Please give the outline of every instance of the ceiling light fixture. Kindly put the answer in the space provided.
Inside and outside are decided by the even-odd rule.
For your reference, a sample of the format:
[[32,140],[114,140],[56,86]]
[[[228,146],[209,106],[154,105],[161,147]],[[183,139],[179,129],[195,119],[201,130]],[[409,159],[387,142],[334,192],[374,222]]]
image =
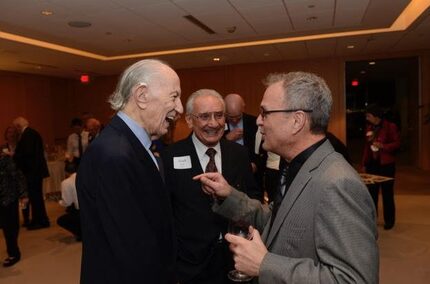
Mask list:
[[367,64],[371,65],[375,65],[377,63],[375,61],[371,61]]
[[49,10],[45,10],[41,11],[41,14],[45,16],[49,16],[53,15],[53,12]]
[[314,22],[319,18],[315,16],[311,16],[305,19],[309,22]]
[[72,21],[68,22],[68,24],[70,27],[77,28],[87,28],[91,26],[92,24],[90,22],[80,21]]
[[309,35],[305,36],[288,37],[265,40],[259,40],[226,44],[211,45],[205,46],[148,52],[115,56],[106,56],[48,42],[4,32],[0,31],[0,38],[13,41],[45,48],[67,53],[104,61],[120,60],[147,57],[162,56],[167,55],[206,51],[235,48],[276,44],[334,38],[346,37],[403,31],[404,31],[422,15],[430,6],[429,0],[412,0],[389,28],[381,28],[362,30],[351,30],[351,31]]
[[347,47],[348,49],[352,49],[356,47],[353,45],[348,45]]
[[219,62],[221,59],[218,57],[214,57],[212,60],[216,62]]

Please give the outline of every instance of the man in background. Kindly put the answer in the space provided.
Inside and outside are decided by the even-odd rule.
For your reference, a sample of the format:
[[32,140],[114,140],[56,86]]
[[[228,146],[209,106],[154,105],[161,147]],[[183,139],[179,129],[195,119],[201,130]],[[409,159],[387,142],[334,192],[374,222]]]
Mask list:
[[217,171],[223,174],[229,182],[241,191],[252,197],[259,193],[253,177],[246,147],[222,138],[225,126],[225,107],[223,99],[215,90],[202,89],[191,94],[186,105],[186,122],[193,132],[189,137],[170,146],[162,153],[166,182],[171,194],[175,225],[178,242],[178,254],[177,269],[178,281],[183,284],[216,284],[227,283],[227,273],[232,267],[232,256],[223,237],[227,229],[227,220],[211,211],[211,206],[216,200],[202,192],[200,183],[191,179],[196,175],[205,172]]
[[66,207],[66,213],[60,216],[57,220],[57,224],[61,227],[73,234],[77,241],[81,241],[81,228],[79,208],[79,203],[77,198],[76,185],[75,186],[76,178],[76,172],[69,172],[70,175],[65,179],[61,183],[61,195],[62,197],[59,203],[61,206]]
[[[29,206],[23,210],[24,218],[24,224],[28,230],[35,230],[49,227],[50,225],[45,206],[42,187],[43,183],[43,178],[48,177],[49,173],[44,153],[43,140],[39,133],[34,129],[29,127],[29,121],[23,117],[18,117],[13,120],[13,124],[21,134],[20,138],[16,146],[14,158],[18,168],[22,171],[26,179],[29,202]],[[31,210],[31,220],[29,216],[30,208]]]
[[[256,121],[256,117],[245,113],[245,102],[241,96],[233,93],[228,95],[225,97],[226,113],[226,130],[224,135],[226,139],[237,143],[246,147],[251,161],[251,166],[256,180],[260,188],[262,188],[264,171],[262,166],[264,163],[255,152],[255,143],[257,128]],[[263,191],[262,189],[258,198],[261,202],[263,199]]]
[[83,152],[87,149],[88,145],[100,134],[101,129],[101,125],[100,121],[94,118],[88,118],[85,125],[85,130],[83,131],[81,135]]
[[81,274],[81,283],[175,283],[174,268],[176,257],[176,242],[173,227],[173,219],[169,196],[160,174],[156,159],[150,150],[151,141],[167,133],[168,126],[184,111],[180,100],[180,80],[175,71],[166,64],[158,60],[144,59],[128,67],[121,76],[116,89],[109,100],[112,107],[117,113],[96,139],[88,147],[81,161],[76,180],[80,212],[83,244]]
[[81,134],[82,132],[82,128],[83,124],[81,118],[74,118],[71,122],[71,127],[72,133],[68,137],[67,141],[67,145],[65,165],[65,171],[71,173],[76,172],[80,162],[81,157],[83,153],[82,140]]

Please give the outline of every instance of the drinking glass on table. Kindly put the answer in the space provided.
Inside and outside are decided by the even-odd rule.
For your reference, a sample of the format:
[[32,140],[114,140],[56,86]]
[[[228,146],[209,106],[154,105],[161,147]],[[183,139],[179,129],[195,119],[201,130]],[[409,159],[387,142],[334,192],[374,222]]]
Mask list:
[[[240,216],[240,217],[232,219],[229,222],[228,229],[228,233],[238,236],[242,237],[249,240],[252,239],[252,235],[250,231],[249,230],[250,223],[245,220],[244,216]],[[237,270],[233,270],[228,273],[228,278],[233,281],[236,282],[245,282],[250,281],[253,277],[245,274]]]

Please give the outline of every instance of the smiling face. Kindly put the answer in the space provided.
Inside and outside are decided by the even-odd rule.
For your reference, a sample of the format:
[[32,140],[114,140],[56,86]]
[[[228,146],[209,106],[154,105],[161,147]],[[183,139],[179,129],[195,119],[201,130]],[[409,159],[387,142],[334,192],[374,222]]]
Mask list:
[[142,87],[145,95],[143,106],[144,109],[141,113],[142,123],[144,128],[153,140],[162,136],[168,132],[169,125],[183,113],[183,107],[180,98],[181,91],[179,78],[175,72],[167,66],[163,66],[160,71],[160,74],[155,75],[153,80],[148,84]]
[[[205,145],[209,147],[212,147],[216,145],[224,134],[225,122],[225,116],[220,116],[217,120],[216,113],[224,113],[224,107],[223,103],[219,98],[209,95],[202,95],[195,98],[193,106],[193,113],[187,115],[186,120],[188,125],[194,132],[197,138]],[[206,121],[202,120],[199,116],[203,114],[209,114],[210,118]]]

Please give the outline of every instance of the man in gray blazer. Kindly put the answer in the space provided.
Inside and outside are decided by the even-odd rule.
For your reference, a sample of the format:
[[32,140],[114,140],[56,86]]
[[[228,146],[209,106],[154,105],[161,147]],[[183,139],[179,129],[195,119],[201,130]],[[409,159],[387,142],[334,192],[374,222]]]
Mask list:
[[247,212],[247,218],[251,223],[252,241],[230,234],[225,235],[235,256],[235,267],[240,271],[255,277],[257,283],[378,283],[379,259],[375,209],[368,191],[356,172],[332,146],[325,137],[332,103],[331,93],[323,79],[313,74],[301,72],[268,75],[267,86],[261,105],[261,112],[257,122],[264,137],[263,149],[279,154],[283,158],[285,175],[280,180],[278,198],[268,206],[249,198],[229,185],[219,173],[208,173],[195,177],[202,182],[204,191],[209,194],[216,194],[220,201],[213,206],[214,211],[226,217],[232,218],[238,214],[239,210]]

